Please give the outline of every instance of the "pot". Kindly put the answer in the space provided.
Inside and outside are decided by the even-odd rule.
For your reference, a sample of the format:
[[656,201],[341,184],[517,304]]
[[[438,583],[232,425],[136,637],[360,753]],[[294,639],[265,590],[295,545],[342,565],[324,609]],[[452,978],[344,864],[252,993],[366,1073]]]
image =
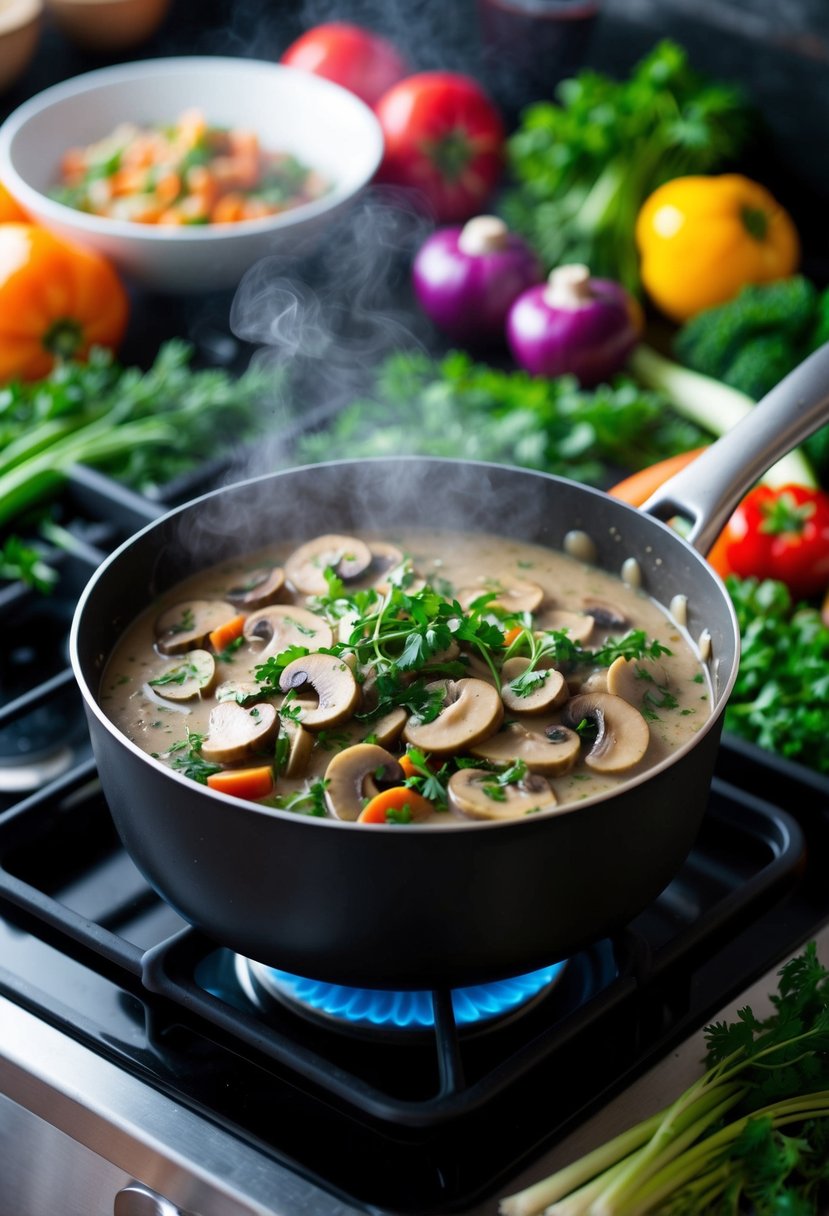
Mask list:
[[[471,985],[547,965],[626,925],[665,888],[692,847],[705,810],[726,703],[738,668],[739,633],[727,591],[702,556],[743,494],[764,470],[829,417],[829,345],[788,376],[745,420],[654,496],[642,511],[566,479],[489,464],[416,458],[338,462],[283,471],[218,490],[173,511],[140,531],[104,561],[80,598],[71,633],[71,659],[83,699],[103,789],[124,845],[150,884],[179,914],[223,946],[270,966],[335,983],[401,989]],[[685,594],[691,638],[710,637],[713,714],[690,743],[613,794],[517,821],[366,827],[267,808],[212,791],[157,763],[123,736],[102,711],[97,694],[105,661],[125,627],[162,592],[200,569],[280,537],[299,542],[327,530],[391,529],[417,525],[496,533],[560,548],[568,531],[581,528],[594,539],[599,566],[617,572],[626,558],[637,559],[645,590],[664,605]],[[658,517],[689,517],[690,540],[683,539]]]

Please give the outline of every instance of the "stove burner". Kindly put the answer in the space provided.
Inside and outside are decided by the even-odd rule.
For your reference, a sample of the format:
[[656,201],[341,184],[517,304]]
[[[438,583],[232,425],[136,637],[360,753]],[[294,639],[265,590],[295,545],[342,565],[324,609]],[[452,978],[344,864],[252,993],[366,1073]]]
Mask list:
[[[353,988],[298,976],[237,956],[236,964],[237,976],[248,996],[258,1004],[276,1003],[326,1025],[356,1032],[386,1032],[393,1034],[431,1031],[434,1026],[433,995],[428,991],[390,991]],[[565,969],[565,960],[527,974],[485,984],[456,989],[451,994],[454,1017],[459,1029],[469,1029],[502,1022],[548,992]]]

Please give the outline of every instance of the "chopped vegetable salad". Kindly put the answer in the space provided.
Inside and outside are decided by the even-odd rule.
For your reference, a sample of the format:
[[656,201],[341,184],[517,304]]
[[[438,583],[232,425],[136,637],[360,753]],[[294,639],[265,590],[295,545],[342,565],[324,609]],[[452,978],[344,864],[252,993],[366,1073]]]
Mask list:
[[60,184],[52,193],[52,198],[76,209],[96,215],[141,223],[169,225],[219,224],[257,219],[287,210],[325,195],[331,186],[317,170],[306,166],[290,153],[263,150],[255,131],[209,126],[201,110],[186,110],[172,126],[144,128],[129,123],[119,124],[111,133],[89,146],[70,148],[62,158]]

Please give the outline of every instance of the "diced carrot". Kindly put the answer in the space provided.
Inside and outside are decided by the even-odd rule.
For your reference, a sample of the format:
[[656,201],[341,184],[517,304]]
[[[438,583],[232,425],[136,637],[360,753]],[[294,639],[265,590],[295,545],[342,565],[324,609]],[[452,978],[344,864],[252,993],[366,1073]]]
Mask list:
[[214,790],[247,800],[256,800],[272,794],[274,786],[273,771],[270,765],[246,769],[230,769],[207,776],[207,785]]
[[505,631],[503,646],[509,647],[520,635],[523,631],[523,626],[517,625]]
[[405,775],[408,778],[416,775],[419,771],[415,766],[408,754],[404,754],[399,760],[399,764]]
[[209,216],[218,198],[218,186],[210,169],[202,164],[191,167],[188,171],[186,177],[187,190],[194,196],[199,198],[204,214]]
[[245,201],[244,196],[235,192],[229,192],[219,199],[213,208],[210,218],[214,223],[221,223],[236,222],[243,218]]
[[148,176],[145,167],[130,166],[119,169],[109,177],[112,197],[141,193],[144,193],[147,189]]
[[406,786],[397,786],[381,792],[369,801],[358,817],[358,822],[371,824],[395,822],[395,812],[405,812],[407,807],[412,822],[428,818],[434,810],[433,804],[416,791]]
[[666,481],[693,461],[706,448],[700,447],[673,456],[640,470],[612,487],[608,492],[612,496],[634,506],[640,506]]
[[87,171],[86,156],[85,150],[80,147],[74,147],[67,150],[62,157],[60,165],[61,173],[64,180],[69,183],[83,179]]
[[217,652],[224,650],[227,646],[241,636],[246,618],[243,614],[239,614],[215,629],[209,635],[209,640],[212,647]]
[[181,192],[182,184],[178,173],[170,171],[161,175],[156,183],[155,192],[160,203],[165,206],[174,202],[178,197]]

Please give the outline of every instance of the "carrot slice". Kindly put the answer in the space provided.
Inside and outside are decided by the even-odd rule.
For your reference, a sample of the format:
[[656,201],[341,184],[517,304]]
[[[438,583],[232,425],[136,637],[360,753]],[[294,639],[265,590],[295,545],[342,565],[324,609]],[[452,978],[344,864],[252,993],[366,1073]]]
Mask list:
[[256,800],[270,795],[273,791],[274,785],[273,772],[270,765],[247,769],[226,770],[207,776],[207,785],[213,789],[245,800]]
[[244,614],[239,614],[210,632],[209,637],[210,644],[217,653],[221,651],[242,635],[245,619]]
[[508,648],[520,635],[523,631],[523,626],[516,625],[505,632],[503,645]]
[[668,458],[638,471],[615,485],[607,492],[613,497],[635,506],[640,506],[666,481],[693,461],[706,448],[700,447]]
[[[385,823],[394,822],[398,813],[403,813],[407,807],[412,822],[429,817],[434,810],[433,804],[416,791],[406,786],[397,786],[381,792],[369,801],[358,817],[358,823]],[[403,818],[404,823],[410,821]]]

